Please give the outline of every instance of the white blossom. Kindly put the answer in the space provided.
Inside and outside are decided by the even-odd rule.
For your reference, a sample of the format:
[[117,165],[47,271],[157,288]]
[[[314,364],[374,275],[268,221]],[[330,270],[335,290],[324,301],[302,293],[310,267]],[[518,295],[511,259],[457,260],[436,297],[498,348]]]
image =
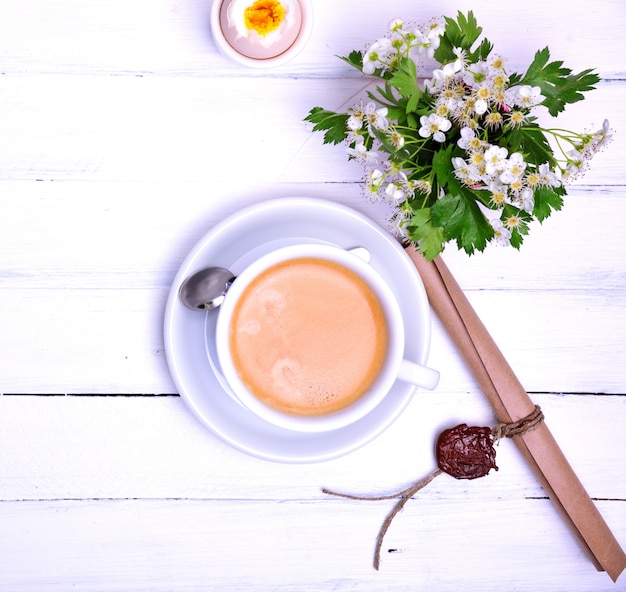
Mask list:
[[388,197],[394,201],[399,201],[405,198],[405,193],[402,187],[396,182],[392,182],[387,185],[385,192]]
[[503,171],[504,169],[508,152],[506,148],[495,145],[491,145],[486,149],[484,154],[485,160],[486,171],[488,175],[493,176]]
[[365,145],[363,136],[358,135],[354,142],[354,147],[349,147],[346,149],[348,154],[352,157],[357,159],[361,159],[368,163],[372,164],[378,162],[378,155],[375,151],[369,150]]
[[525,171],[526,164],[521,153],[514,153],[504,162],[504,169],[499,179],[504,183],[511,184],[520,179]]
[[541,88],[537,86],[533,87],[526,85],[511,87],[504,93],[508,104],[518,106],[524,108],[531,108],[543,102],[544,98],[541,94]]
[[417,131],[421,137],[427,138],[432,136],[435,141],[440,142],[445,142],[445,132],[451,128],[451,121],[436,114],[432,114],[428,116],[422,116],[420,119],[421,128]]
[[532,214],[534,207],[534,196],[533,191],[529,188],[524,188],[520,195],[520,205],[522,209],[528,213]]
[[501,220],[498,218],[494,218],[489,220],[491,226],[494,232],[495,238],[496,243],[507,246],[511,245],[510,244],[511,233],[509,229],[505,227]]
[[388,128],[388,122],[387,117],[388,109],[385,107],[378,108],[374,102],[368,102],[365,108],[365,112],[364,117],[368,124],[371,133],[372,127],[380,131],[386,131]]
[[561,184],[560,180],[557,174],[551,170],[549,164],[545,163],[538,166],[538,172],[541,184],[548,186],[560,186]]
[[608,119],[605,119],[602,128],[594,134],[594,139],[597,143],[596,146],[596,150],[599,149],[609,142],[612,138],[612,132]]
[[393,50],[390,39],[383,37],[372,44],[363,57],[363,73],[370,75],[374,73],[376,69],[382,68],[387,65],[389,51]]
[[379,169],[372,169],[369,174],[369,178],[370,186],[374,188],[379,188],[384,180],[384,173]]

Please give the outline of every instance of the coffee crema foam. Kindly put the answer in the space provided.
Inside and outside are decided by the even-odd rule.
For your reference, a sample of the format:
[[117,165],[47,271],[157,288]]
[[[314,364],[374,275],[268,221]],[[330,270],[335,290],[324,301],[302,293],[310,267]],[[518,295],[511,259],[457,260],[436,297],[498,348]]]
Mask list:
[[387,345],[387,330],[384,313],[378,299],[365,281],[352,271],[334,262],[316,258],[300,258],[280,263],[264,271],[249,284],[239,299],[233,313],[230,332],[230,346],[234,364],[243,383],[263,402],[280,411],[294,415],[309,416],[329,414],[345,408],[364,394],[375,380],[383,364]]

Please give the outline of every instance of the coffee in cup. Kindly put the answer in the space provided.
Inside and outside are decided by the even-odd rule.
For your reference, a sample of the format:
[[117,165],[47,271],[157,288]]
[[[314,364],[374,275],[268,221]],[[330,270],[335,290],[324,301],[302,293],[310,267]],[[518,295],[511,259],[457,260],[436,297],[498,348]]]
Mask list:
[[387,328],[383,309],[372,289],[357,273],[333,261],[321,258],[306,257],[280,262],[262,272],[246,288],[237,301],[232,315],[229,339],[233,364],[246,387],[264,403],[284,413],[306,416],[322,415],[337,412],[355,402],[370,388],[382,368],[387,349]]
[[328,245],[311,244],[285,247],[261,257],[242,272],[233,283],[219,310],[216,328],[216,348],[222,372],[235,397],[247,408],[260,417],[280,427],[300,431],[325,431],[345,426],[363,417],[378,405],[398,378],[433,389],[440,375],[435,371],[404,359],[404,332],[402,314],[390,288],[373,267],[350,252]]

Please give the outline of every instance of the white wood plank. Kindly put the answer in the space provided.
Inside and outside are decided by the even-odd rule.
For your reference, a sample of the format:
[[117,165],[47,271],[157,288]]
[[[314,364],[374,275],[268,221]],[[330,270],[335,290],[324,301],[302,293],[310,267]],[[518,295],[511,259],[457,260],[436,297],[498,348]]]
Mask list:
[[[35,183],[12,181],[0,183],[0,208],[4,214],[0,220],[0,288],[168,288],[184,258],[200,238],[226,216],[262,200],[291,196],[306,196],[339,202],[358,210],[385,228],[389,228],[390,205],[374,203],[363,196],[359,187],[349,183],[266,183],[262,184],[196,183]],[[450,246],[443,255],[461,286],[467,290],[618,290],[626,287],[626,204],[624,187],[580,188],[571,189],[564,207],[541,225],[535,225],[520,251],[510,248],[491,247],[470,257]]]
[[[223,79],[70,75],[43,76],[46,83],[42,92],[42,76],[6,77],[3,82],[1,133],[13,141],[0,145],[0,160],[4,163],[1,179],[53,180],[174,181],[179,183],[193,181],[236,183],[243,177],[255,183],[276,182],[311,134],[302,120],[311,108],[326,96],[342,102],[364,84],[358,80],[338,80],[330,94],[327,83],[309,80],[257,79]],[[248,105],[247,96],[255,96],[254,104]],[[233,111],[233,103],[242,107]]]
[[[0,396],[0,501],[77,499],[162,499],[309,500],[324,503],[321,487],[365,495],[392,493],[429,474],[435,468],[434,443],[440,431],[460,423],[491,426],[496,423],[493,413],[479,391],[465,393],[419,393],[403,415],[382,435],[359,450],[330,462],[301,465],[275,463],[250,457],[221,442],[193,417],[179,397],[70,397]],[[592,498],[625,500],[626,476],[622,470],[623,424],[626,411],[626,396],[564,396],[536,394],[532,398],[542,406],[549,427]],[[441,499],[466,498],[470,501],[535,499],[546,496],[511,441],[505,440],[497,448],[498,471],[476,481],[457,481],[445,476],[428,485],[429,495]]]
[[625,7],[619,0],[597,3],[593,10],[575,9],[563,0],[552,2],[529,0],[523,4],[495,3],[485,0],[474,0],[471,7],[459,0],[442,0],[437,5],[417,4],[408,0],[369,4],[366,11],[357,0],[337,2],[314,1],[314,30],[309,43],[301,55],[288,65],[269,72],[245,69],[221,57],[217,52],[211,39],[209,23],[210,1],[196,0],[182,3],[175,0],[136,1],[122,9],[115,3],[93,0],[87,4],[78,0],[65,0],[52,4],[43,0],[33,0],[28,3],[6,3],[0,26],[2,72],[11,74],[60,72],[144,75],[195,76],[219,75],[226,76],[270,77],[277,74],[320,77],[352,74],[350,69],[335,57],[363,47],[383,34],[389,21],[397,16],[420,24],[440,15],[454,16],[458,10],[473,10],[486,35],[501,54],[509,58],[511,69],[522,70],[528,66],[535,51],[549,45],[555,59],[564,59],[567,65],[575,70],[596,67],[603,76],[624,77],[624,65],[615,58],[624,42],[622,33],[626,15]]
[[87,288],[63,290],[9,290],[3,292],[3,314],[0,323],[2,338],[2,392],[103,393],[149,393],[174,392],[165,359],[162,332],[162,323],[167,295],[166,289],[136,290],[96,290]]
[[179,266],[198,240],[225,217],[260,201],[283,197],[301,196],[331,200],[350,205],[384,226],[390,209],[363,199],[358,188],[348,184],[259,183],[248,180],[241,183],[219,182],[190,182],[84,183],[64,182],[36,183],[15,181],[0,183],[0,208],[5,215],[0,218],[0,286],[8,288],[142,288],[169,287]]
[[[176,393],[170,378],[163,350],[162,322],[167,294],[166,289],[154,289],[50,290],[5,290],[3,294],[3,313],[0,317],[0,356],[2,360],[1,386],[4,393]],[[557,300],[551,292],[517,292],[509,293],[481,291],[470,294],[472,303],[528,391],[623,393],[626,376],[622,347],[626,325],[623,290],[589,292],[559,291]],[[472,380],[457,354],[452,343],[435,318],[429,362],[443,373],[439,390],[457,392],[465,390]]]
[[[101,590],[132,591],[203,590],[238,591],[248,586],[260,591],[359,589],[378,591],[437,590],[442,592],[470,588],[496,592],[507,586],[521,591],[608,592],[617,589],[605,573],[597,573],[555,520],[554,511],[545,500],[502,500],[474,504],[470,513],[463,497],[443,501],[426,492],[408,505],[387,534],[380,572],[371,567],[374,540],[380,524],[392,502],[349,502],[328,500],[317,505],[299,501],[250,503],[213,501],[159,500],[98,501],[90,500],[0,504],[0,518],[4,535],[0,547],[0,587],[13,592],[32,591]],[[625,538],[626,504],[603,501],[601,508],[617,526],[618,536]]]
[[[2,80],[0,133],[12,141],[0,144],[0,180],[109,181],[211,182],[239,184],[242,178],[259,183],[296,182],[359,182],[363,175],[362,166],[348,162],[344,146],[323,146],[321,134],[313,134],[303,119],[314,106],[343,110],[363,98],[367,81],[360,79],[237,78],[139,77],[58,74],[47,76],[5,76]],[[575,131],[596,131],[607,117],[616,130],[625,129],[626,119],[622,107],[626,98],[626,83],[602,83],[583,103],[573,105],[557,121],[561,127],[570,127]],[[626,139],[618,133],[609,148],[595,158],[589,171],[577,185],[623,185],[620,155],[624,150]],[[256,97],[251,107],[246,104],[247,96]],[[232,111],[233,103],[242,107]]]

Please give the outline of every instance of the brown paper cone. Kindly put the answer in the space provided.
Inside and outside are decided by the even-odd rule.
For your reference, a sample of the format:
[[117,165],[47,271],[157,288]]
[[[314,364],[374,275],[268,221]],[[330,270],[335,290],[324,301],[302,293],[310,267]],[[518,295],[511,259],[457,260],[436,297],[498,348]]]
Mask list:
[[[535,406],[442,259],[438,257],[433,261],[429,262],[411,246],[406,249],[421,276],[431,305],[462,355],[494,410],[498,421],[506,423],[517,421],[531,413]],[[598,569],[606,571],[615,582],[626,566],[626,556],[599,512],[585,490],[544,422],[535,429],[514,440],[529,465],[535,473],[543,487]]]

